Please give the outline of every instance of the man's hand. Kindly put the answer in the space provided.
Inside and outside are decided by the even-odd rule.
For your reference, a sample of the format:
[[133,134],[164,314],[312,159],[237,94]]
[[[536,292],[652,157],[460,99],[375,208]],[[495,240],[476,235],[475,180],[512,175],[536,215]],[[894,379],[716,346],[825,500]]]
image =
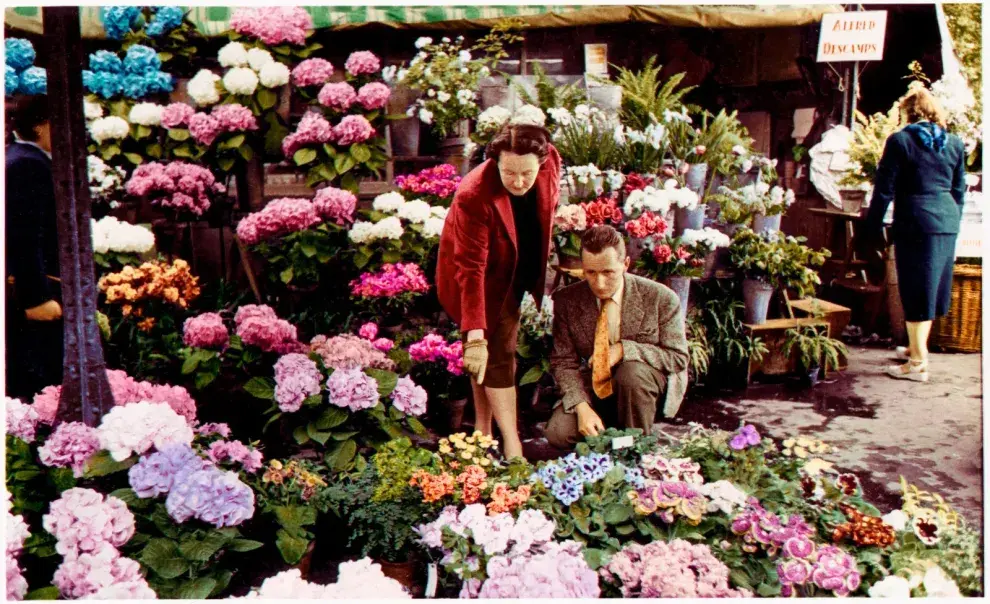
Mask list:
[[34,321],[54,321],[62,318],[62,309],[59,303],[54,300],[49,300],[39,305],[25,310],[26,319]]
[[611,368],[616,366],[623,359],[624,353],[623,347],[621,342],[610,345],[609,356],[609,367]]
[[585,436],[596,436],[605,430],[602,420],[589,403],[583,402],[576,407],[576,411],[578,422],[578,431]]
[[488,355],[487,340],[483,339],[469,340],[463,347],[463,354],[464,368],[467,373],[475,378],[479,385],[483,383],[488,360]]

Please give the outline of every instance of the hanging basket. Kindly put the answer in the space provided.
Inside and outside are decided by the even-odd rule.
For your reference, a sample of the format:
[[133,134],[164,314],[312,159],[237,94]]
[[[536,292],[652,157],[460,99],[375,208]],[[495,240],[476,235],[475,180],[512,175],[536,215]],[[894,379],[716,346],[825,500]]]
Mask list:
[[934,345],[945,350],[957,352],[982,352],[982,265],[956,265],[954,271],[950,309],[947,315],[936,320],[933,329]]

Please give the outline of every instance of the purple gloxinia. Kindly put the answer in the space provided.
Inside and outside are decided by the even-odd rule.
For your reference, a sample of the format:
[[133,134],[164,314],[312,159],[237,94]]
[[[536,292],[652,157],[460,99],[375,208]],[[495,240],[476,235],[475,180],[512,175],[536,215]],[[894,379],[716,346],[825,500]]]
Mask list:
[[730,442],[730,447],[735,450],[742,450],[746,448],[760,444],[761,438],[755,427],[751,425],[746,424],[736,433]]

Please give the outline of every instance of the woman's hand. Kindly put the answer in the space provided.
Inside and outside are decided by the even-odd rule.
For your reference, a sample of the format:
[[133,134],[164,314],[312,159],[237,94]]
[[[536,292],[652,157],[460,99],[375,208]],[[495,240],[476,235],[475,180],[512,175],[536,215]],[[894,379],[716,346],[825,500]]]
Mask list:
[[55,300],[49,300],[39,305],[25,310],[26,319],[33,321],[54,321],[62,318],[62,309],[59,303]]
[[475,379],[479,385],[483,382],[488,360],[488,354],[487,341],[483,339],[470,340],[464,344],[463,351],[464,370]]

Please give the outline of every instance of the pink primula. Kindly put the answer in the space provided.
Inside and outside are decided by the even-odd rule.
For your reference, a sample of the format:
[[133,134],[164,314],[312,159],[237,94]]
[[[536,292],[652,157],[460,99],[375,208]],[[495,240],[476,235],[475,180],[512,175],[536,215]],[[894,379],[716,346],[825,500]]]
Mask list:
[[390,297],[405,293],[424,293],[429,291],[429,284],[419,265],[412,263],[398,263],[394,264],[384,264],[379,272],[365,272],[359,278],[351,282],[351,292],[353,296],[366,297]]

